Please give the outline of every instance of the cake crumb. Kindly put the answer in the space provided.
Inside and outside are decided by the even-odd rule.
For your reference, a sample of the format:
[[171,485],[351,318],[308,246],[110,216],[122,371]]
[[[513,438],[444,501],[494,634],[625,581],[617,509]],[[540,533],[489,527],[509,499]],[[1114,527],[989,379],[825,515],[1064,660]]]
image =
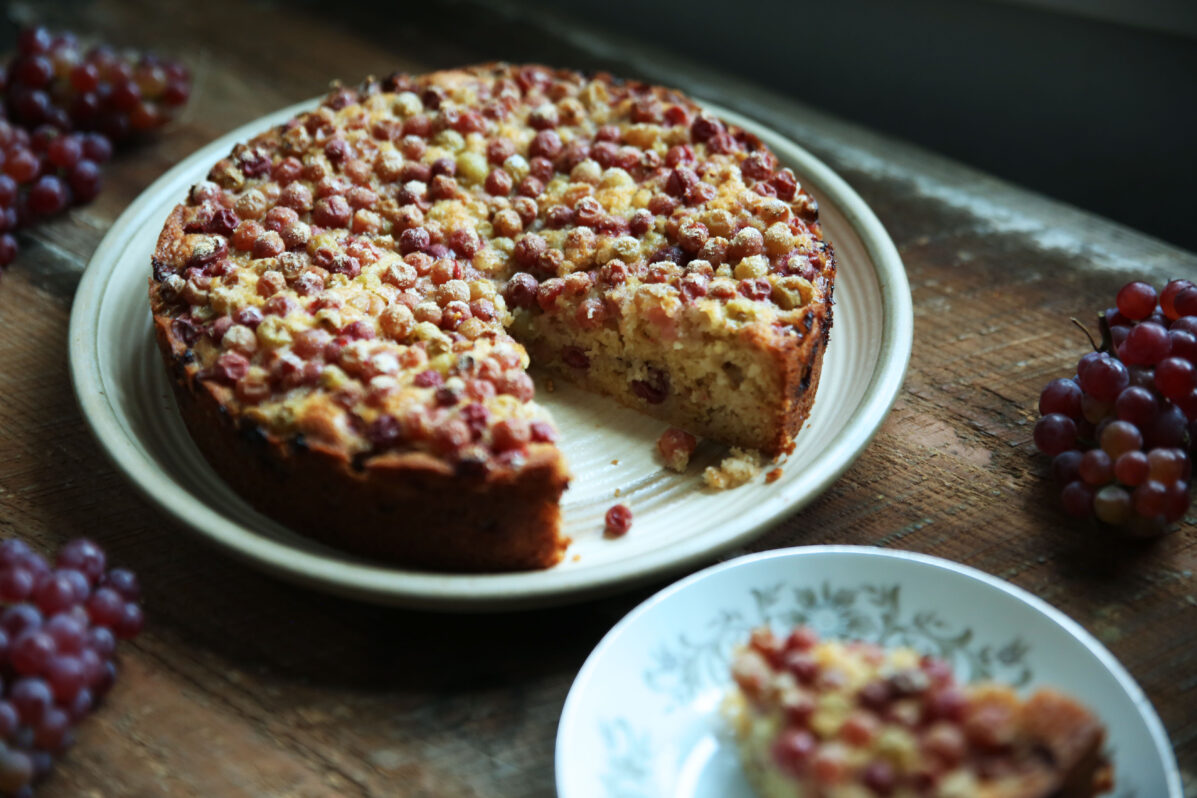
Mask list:
[[614,491],[614,497],[618,498],[621,494],[621,489],[617,487]]
[[762,469],[762,458],[758,451],[733,447],[727,457],[725,457],[718,467],[708,467],[704,472],[703,478],[705,483],[709,488],[720,490],[738,487],[750,481],[758,475]]
[[766,484],[771,484],[779,479],[783,474],[782,468],[777,467],[767,472],[765,479]]
[[618,459],[614,459],[611,461],[611,465],[618,465],[620,461]]
[[687,469],[691,457],[697,445],[697,439],[692,435],[680,429],[671,427],[665,431],[657,441],[657,447],[667,468],[680,473]]
[[581,559],[581,555],[575,552],[572,556],[571,562],[579,562]]

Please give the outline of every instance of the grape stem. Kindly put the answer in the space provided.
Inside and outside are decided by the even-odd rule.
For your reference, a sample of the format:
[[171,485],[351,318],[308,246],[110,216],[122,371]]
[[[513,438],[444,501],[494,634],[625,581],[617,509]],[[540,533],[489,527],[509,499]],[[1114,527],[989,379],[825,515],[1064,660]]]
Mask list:
[[[1103,350],[1094,339],[1090,331],[1075,317],[1071,317],[1071,322],[1084,332],[1094,350],[1099,352]],[[1103,330],[1103,343],[1105,342],[1106,330]],[[1105,320],[1099,316],[1099,325]]]
[[1105,314],[1097,313],[1098,323],[1102,338],[1102,343],[1100,351],[1104,351],[1110,354],[1110,356],[1119,359],[1113,339],[1111,329]]

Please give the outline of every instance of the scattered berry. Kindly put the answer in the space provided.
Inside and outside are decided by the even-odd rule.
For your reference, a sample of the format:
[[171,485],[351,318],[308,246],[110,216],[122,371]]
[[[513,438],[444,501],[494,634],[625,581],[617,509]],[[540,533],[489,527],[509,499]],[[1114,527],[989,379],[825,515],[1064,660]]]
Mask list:
[[609,509],[605,516],[605,523],[606,533],[612,537],[620,537],[626,534],[630,529],[632,522],[632,511],[625,504],[616,504]]

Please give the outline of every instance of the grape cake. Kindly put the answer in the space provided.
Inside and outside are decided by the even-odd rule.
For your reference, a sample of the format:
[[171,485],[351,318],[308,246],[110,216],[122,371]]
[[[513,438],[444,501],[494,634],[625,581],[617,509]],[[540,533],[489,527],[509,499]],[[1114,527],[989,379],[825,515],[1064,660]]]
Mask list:
[[994,684],[957,685],[948,663],[905,648],[885,649],[872,643],[821,641],[809,628],[800,627],[781,638],[765,627],[754,631],[748,643],[735,651],[732,664],[733,687],[723,704],[747,777],[762,798],[1092,798],[1112,789],[1112,770],[1103,753],[1105,729],[1089,710],[1060,692],[1042,688],[1023,701],[1010,687]]
[[558,562],[569,541],[560,532],[559,500],[570,479],[550,417],[534,401],[528,363],[702,436],[774,456],[790,451],[812,404],[832,321],[834,253],[821,234],[815,201],[755,136],[715,118],[675,90],[543,67],[494,64],[337,88],[315,109],[234,148],[171,214],[157,244],[149,287],[155,329],[189,432],[220,474],[260,509],[299,530],[343,549],[415,566],[480,571],[546,568]]

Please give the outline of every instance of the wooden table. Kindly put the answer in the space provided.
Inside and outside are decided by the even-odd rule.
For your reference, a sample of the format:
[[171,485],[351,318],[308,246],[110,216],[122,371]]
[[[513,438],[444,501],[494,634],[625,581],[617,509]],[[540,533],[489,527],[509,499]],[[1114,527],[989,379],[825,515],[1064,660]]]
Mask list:
[[68,377],[66,335],[71,298],[80,274],[111,221],[161,172],[208,140],[261,114],[322,92],[332,77],[348,81],[401,68],[417,71],[498,57],[609,69],[674,84],[756,117],[810,148],[848,180],[874,208],[902,251],[914,293],[916,333],[911,369],[895,409],[861,459],[820,499],[754,543],[749,550],[832,542],[898,547],[955,559],[1010,580],[1058,606],[1104,641],[1146,689],[1171,735],[1191,792],[1197,788],[1197,550],[1193,523],[1150,546],[1109,540],[1065,519],[1030,439],[1038,390],[1052,377],[1068,374],[1086,344],[1067,319],[1106,304],[1129,278],[1197,277],[1197,257],[1136,233],[690,64],[574,30],[561,20],[528,21],[504,7],[435,6],[404,22],[391,6],[355,6],[348,17],[284,11],[289,4],[103,0],[42,10],[43,22],[179,55],[195,68],[196,92],[182,120],[157,142],[116,160],[99,201],[23,235],[21,256],[0,282],[0,532],[20,536],[47,550],[79,534],[92,536],[144,579],[149,628],[123,655],[123,679],[40,794],[50,796],[553,795],[553,742],[563,701],[578,667],[609,626],[660,585],[580,606],[501,616],[438,615],[382,609],[297,589],[247,569],[160,516],[115,472],[93,441],[76,407]]

